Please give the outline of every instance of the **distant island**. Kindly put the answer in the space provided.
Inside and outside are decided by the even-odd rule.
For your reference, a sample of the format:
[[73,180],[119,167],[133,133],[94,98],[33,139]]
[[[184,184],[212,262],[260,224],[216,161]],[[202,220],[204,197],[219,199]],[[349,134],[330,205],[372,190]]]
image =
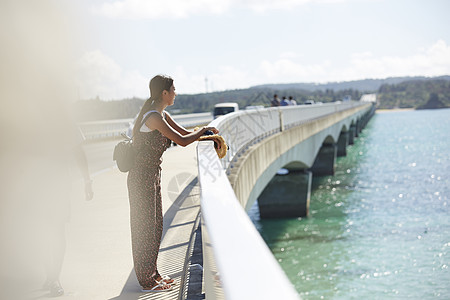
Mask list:
[[[441,76],[439,77],[400,77],[381,79],[371,79],[343,82],[336,82],[323,84],[305,83],[270,84],[256,86],[245,89],[240,89],[191,95],[178,95],[174,105],[168,109],[174,114],[207,112],[211,111],[216,103],[227,102],[237,102],[241,109],[251,105],[270,106],[270,101],[274,94],[288,97],[292,95],[299,105],[309,100],[325,103],[340,101],[346,99],[359,100],[363,94],[377,93],[378,108],[383,109],[405,108],[414,109],[434,109],[450,107],[450,76]],[[135,116],[146,99],[135,98],[109,101],[105,101],[98,98],[78,101],[75,105],[75,113],[78,121],[89,121],[115,119],[131,118]]]
[[438,109],[445,108],[449,107],[446,104],[439,100],[439,95],[436,93],[431,93],[430,96],[429,100],[424,104],[417,107],[416,109]]

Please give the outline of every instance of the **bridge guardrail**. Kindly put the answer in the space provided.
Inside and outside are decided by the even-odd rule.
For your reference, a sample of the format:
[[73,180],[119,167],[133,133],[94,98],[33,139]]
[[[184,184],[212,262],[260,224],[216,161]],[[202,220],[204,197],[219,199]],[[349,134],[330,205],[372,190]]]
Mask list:
[[[133,117],[126,119],[108,120],[100,121],[86,122],[78,123],[81,129],[87,140],[91,140],[114,137],[118,137],[127,130],[134,121]],[[193,127],[208,124],[213,118],[212,113],[208,112],[204,113],[185,114],[179,115],[171,115],[176,122],[185,127]]]
[[287,300],[299,298],[296,292],[249,218],[236,199],[235,195],[214,149],[212,141],[203,141],[198,144],[199,181],[201,185],[202,237],[204,264],[203,262],[206,299],[210,300],[227,299],[282,299]]
[[226,156],[222,160],[223,168],[226,169],[233,166],[233,158],[248,146],[268,136],[297,125],[298,125],[336,112],[367,104],[354,101],[349,101],[341,103],[333,103],[310,105],[304,105],[277,107],[263,109],[247,110],[238,111],[218,118],[212,121],[209,125],[218,128],[221,134],[227,142],[229,149]]
[[92,140],[120,136],[122,132],[125,132],[133,120],[131,117],[130,119],[126,119],[108,120],[103,121],[83,122],[78,124],[87,140]]
[[[204,265],[205,290],[207,299],[298,299],[298,296],[281,268],[253,225],[248,216],[236,197],[225,172],[233,167],[233,160],[249,146],[269,136],[291,127],[337,112],[364,105],[365,103],[351,101],[342,103],[333,103],[318,105],[303,105],[271,108],[247,111],[241,111],[229,114],[212,121],[209,125],[218,128],[229,146],[228,154],[220,162],[210,142],[198,142],[198,154],[199,181],[201,189],[201,200]],[[246,278],[252,278],[249,290]]]

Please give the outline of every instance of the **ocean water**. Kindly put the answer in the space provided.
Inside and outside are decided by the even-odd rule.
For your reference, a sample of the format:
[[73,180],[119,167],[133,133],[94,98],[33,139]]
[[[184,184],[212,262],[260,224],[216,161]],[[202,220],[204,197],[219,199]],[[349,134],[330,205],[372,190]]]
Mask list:
[[437,110],[377,112],[353,144],[347,148],[347,156],[338,158],[335,175],[314,178],[310,206],[310,217],[260,221],[256,204],[248,214],[302,298],[309,299],[450,299],[450,109]]

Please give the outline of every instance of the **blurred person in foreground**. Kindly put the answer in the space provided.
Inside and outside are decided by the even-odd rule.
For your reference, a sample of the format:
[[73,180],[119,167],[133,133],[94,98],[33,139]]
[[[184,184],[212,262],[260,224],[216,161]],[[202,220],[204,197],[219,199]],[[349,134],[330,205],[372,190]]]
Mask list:
[[61,153],[54,153],[59,156],[60,161],[53,159],[47,163],[54,166],[56,172],[47,175],[47,182],[42,183],[47,185],[48,190],[43,193],[42,197],[49,197],[43,206],[48,212],[41,212],[41,216],[44,217],[42,236],[44,244],[44,262],[46,274],[46,280],[42,288],[49,291],[49,295],[53,297],[64,295],[64,290],[60,282],[60,277],[63,265],[66,248],[66,225],[70,220],[70,206],[72,179],[71,171],[73,164],[76,164],[83,178],[84,184],[85,200],[89,201],[93,199],[92,179],[90,177],[87,160],[82,144],[85,139],[83,134],[79,128],[69,123],[66,130],[73,130],[72,133],[66,132],[69,137],[66,149],[58,149]]
[[39,280],[40,270],[43,266],[46,279],[42,289],[49,291],[49,296],[60,296],[65,293],[59,281],[66,250],[66,225],[70,218],[70,204],[72,193],[72,165],[76,164],[79,168],[84,181],[86,201],[93,199],[92,182],[89,173],[87,161],[82,145],[82,135],[78,128],[69,123],[61,117],[65,115],[62,111],[57,110],[56,100],[51,107],[56,110],[58,117],[46,110],[35,109],[34,113],[45,118],[38,124],[24,128],[11,126],[7,129],[21,136],[8,138],[16,140],[2,149],[0,160],[2,167],[0,174],[0,181],[4,186],[1,191],[1,213],[0,238],[2,242],[1,252],[4,269],[0,270],[2,279],[9,278],[1,284],[12,282],[13,291],[8,292],[22,292],[28,289],[27,285]]
[[40,1],[4,0],[0,2],[0,42],[2,46],[0,53],[0,97],[1,104],[0,117],[0,134],[2,141],[0,152],[0,200],[0,299],[14,299],[31,298],[30,293],[44,282],[44,288],[50,291],[50,296],[58,296],[64,293],[59,280],[65,252],[65,225],[69,218],[71,186],[70,165],[76,160],[81,168],[86,190],[86,199],[92,199],[93,193],[85,155],[81,146],[81,139],[79,130],[71,120],[67,99],[71,97],[71,84],[67,53],[67,40],[70,36],[63,25],[68,23],[67,16],[61,10],[61,6],[53,1],[44,0]]

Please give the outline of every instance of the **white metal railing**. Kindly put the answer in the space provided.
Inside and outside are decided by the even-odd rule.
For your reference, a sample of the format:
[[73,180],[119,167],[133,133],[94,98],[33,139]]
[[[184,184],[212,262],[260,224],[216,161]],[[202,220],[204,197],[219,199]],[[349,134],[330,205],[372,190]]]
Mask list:
[[199,183],[201,188],[201,203],[205,290],[207,299],[299,299],[297,294],[289,281],[265,243],[262,239],[235,195],[225,172],[229,168],[233,168],[233,159],[249,146],[271,135],[286,129],[327,115],[368,104],[350,101],[349,102],[324,104],[281,107],[236,112],[220,117],[208,124],[219,129],[229,146],[227,156],[220,161],[217,156],[211,141],[205,141],[199,142],[197,150],[198,160]]
[[[87,140],[93,140],[103,138],[120,136],[123,132],[124,133],[130,134],[130,130],[135,119],[129,119],[106,120],[102,121],[86,122],[78,123],[81,129]],[[213,118],[212,113],[208,112],[204,113],[185,114],[177,115],[172,115],[175,121],[184,127],[192,127],[209,123]]]
[[184,127],[193,127],[199,125],[207,124],[213,120],[213,116],[211,112],[207,112],[203,113],[194,113],[190,114],[172,115],[175,121]]
[[354,101],[348,101],[341,103],[333,103],[309,105],[303,105],[280,107],[252,110],[243,110],[220,117],[212,121],[209,125],[217,128],[226,141],[229,147],[227,154],[222,160],[223,169],[226,169],[233,166],[232,163],[234,157],[251,144],[257,142],[266,137],[285,129],[340,111],[367,104]]
[[299,298],[295,290],[262,238],[237,200],[231,186],[214,149],[212,141],[203,141],[198,144],[199,181],[201,186],[202,237],[204,264],[203,262],[206,299],[210,300],[221,299],[253,299],[266,300],[281,299],[286,300]]
[[87,140],[92,140],[110,137],[120,136],[122,132],[126,132],[127,129],[133,121],[133,119],[119,119],[115,120],[107,120],[103,121],[83,122],[78,124]]
[[279,131],[280,125],[279,112],[277,108],[273,109],[270,108],[247,111],[240,111],[223,116],[216,119],[209,124],[209,126],[213,126],[219,129],[220,133],[224,138],[229,146],[226,157],[222,159],[223,168],[227,168],[232,159],[237,153],[238,150],[242,148],[254,138],[261,137],[261,138],[275,133]]

